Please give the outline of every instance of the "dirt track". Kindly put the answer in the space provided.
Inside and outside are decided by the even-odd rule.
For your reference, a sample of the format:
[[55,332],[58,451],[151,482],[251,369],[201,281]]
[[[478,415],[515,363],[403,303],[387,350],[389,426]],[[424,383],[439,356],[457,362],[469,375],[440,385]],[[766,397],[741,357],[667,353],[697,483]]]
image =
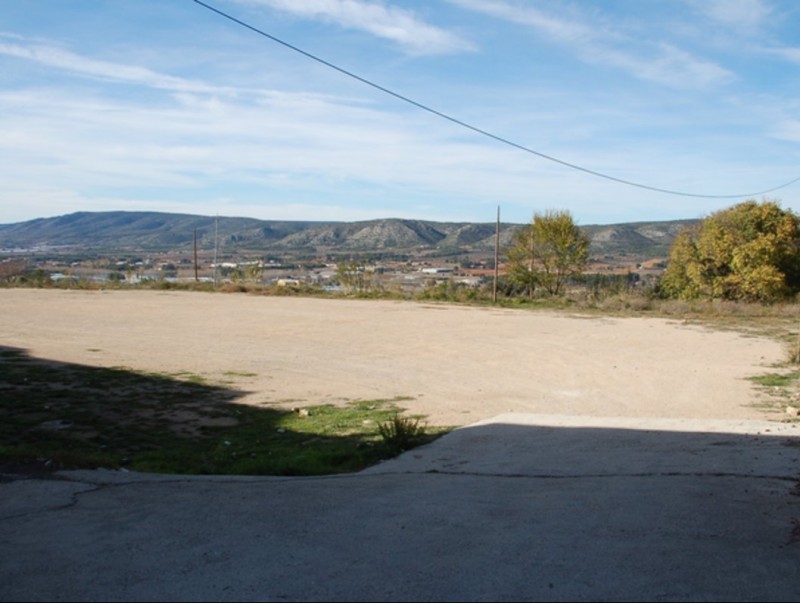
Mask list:
[[361,399],[407,398],[398,403],[434,424],[463,425],[506,412],[631,417],[762,419],[771,417],[754,406],[759,394],[746,377],[771,371],[769,366],[784,359],[779,342],[651,318],[586,318],[554,313],[449,306],[403,302],[261,297],[243,295],[139,291],[110,291],[100,292],[9,289],[0,291],[0,345],[26,349],[34,357],[101,366],[119,366],[170,373],[187,372],[246,391],[244,403],[298,406]]

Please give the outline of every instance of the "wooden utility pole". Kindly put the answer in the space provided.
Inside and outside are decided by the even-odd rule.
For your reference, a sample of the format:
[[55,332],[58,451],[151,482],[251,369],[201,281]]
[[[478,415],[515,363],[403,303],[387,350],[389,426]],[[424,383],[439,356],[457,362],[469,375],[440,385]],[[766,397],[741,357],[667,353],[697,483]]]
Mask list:
[[494,261],[493,297],[493,303],[497,303],[497,290],[499,270],[499,250],[500,228],[500,208],[499,204],[497,208],[496,231]]
[[215,290],[217,286],[217,269],[218,247],[218,214],[215,218],[214,251],[214,270],[213,281]]
[[528,266],[529,274],[529,283],[528,287],[529,291],[529,298],[533,299],[534,290],[533,277],[535,258],[535,241],[534,237],[535,231],[535,217],[534,220],[531,224],[529,244],[529,268]]
[[197,230],[195,227],[194,232],[194,267],[195,281],[197,282],[199,281],[198,266],[198,258],[197,235]]

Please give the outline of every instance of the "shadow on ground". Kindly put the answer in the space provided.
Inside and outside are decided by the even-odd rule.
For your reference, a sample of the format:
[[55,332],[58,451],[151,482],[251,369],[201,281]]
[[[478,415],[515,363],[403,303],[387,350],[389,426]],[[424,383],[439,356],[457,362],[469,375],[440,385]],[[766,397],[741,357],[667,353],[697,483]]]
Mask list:
[[[333,406],[317,407],[302,420],[292,410],[260,407],[235,403],[248,392],[235,387],[211,382],[203,376],[184,372],[176,374],[142,373],[122,367],[109,368],[68,363],[32,357],[27,351],[0,345],[0,471],[18,474],[39,475],[59,469],[104,467],[167,473],[283,475],[316,474],[358,470],[396,453],[377,446],[377,423],[392,414],[392,410],[375,403],[347,416],[340,412],[333,427],[326,423],[326,415],[335,413]],[[373,430],[364,429],[365,417],[371,417]]]
[[7,554],[0,558],[0,600],[300,600],[493,601],[542,600],[565,601],[629,600],[790,601],[800,598],[800,544],[796,528],[800,505],[796,487],[800,464],[796,426],[762,422],[678,421],[504,415],[494,420],[455,431],[439,440],[359,473],[317,478],[176,477],[114,472],[61,472],[58,480],[22,480],[0,485],[0,534]]

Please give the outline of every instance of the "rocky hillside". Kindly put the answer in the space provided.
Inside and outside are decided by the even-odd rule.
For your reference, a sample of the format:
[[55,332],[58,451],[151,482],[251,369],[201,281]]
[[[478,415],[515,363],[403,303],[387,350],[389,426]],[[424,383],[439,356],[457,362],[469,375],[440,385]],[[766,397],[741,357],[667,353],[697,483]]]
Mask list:
[[605,254],[643,256],[655,257],[668,255],[669,250],[675,238],[680,231],[697,223],[697,219],[676,221],[630,223],[611,225],[589,226],[583,227],[592,239],[592,255],[601,255]]
[[[214,217],[150,212],[80,212],[67,215],[0,226],[0,250],[61,249],[103,251],[187,251],[191,249],[196,235],[200,248],[209,249],[216,243],[225,249],[258,252],[400,252],[409,253],[427,251],[454,252],[461,251],[492,252],[495,241],[495,223],[447,223],[418,220],[390,219],[353,222],[272,221],[247,218]],[[583,227],[592,239],[592,255],[631,255],[652,257],[666,254],[672,241],[680,229],[695,221],[682,221],[637,223]],[[501,246],[508,245],[514,232],[521,224],[501,224]]]

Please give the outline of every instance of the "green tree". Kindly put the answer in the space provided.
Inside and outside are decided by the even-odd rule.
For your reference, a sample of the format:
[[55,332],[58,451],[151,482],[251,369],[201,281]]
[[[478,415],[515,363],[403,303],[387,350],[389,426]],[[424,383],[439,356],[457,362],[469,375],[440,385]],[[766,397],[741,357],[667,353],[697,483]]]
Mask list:
[[257,283],[261,282],[262,277],[264,268],[261,262],[252,262],[246,265],[245,272],[245,278],[250,281]]
[[337,277],[339,284],[350,292],[361,293],[368,291],[372,288],[374,274],[369,273],[363,263],[352,259],[348,261],[343,260],[337,261]]
[[772,302],[800,291],[800,218],[791,211],[782,209],[776,201],[766,200],[760,203],[750,200],[712,214],[695,227],[681,232],[672,245],[668,265],[659,287],[666,296],[687,299],[702,297],[736,300]]
[[539,281],[538,273],[535,269],[535,242],[533,224],[531,223],[516,231],[513,237],[511,245],[506,251],[506,255],[508,262],[507,268],[508,278],[513,284],[523,288],[527,293],[528,297],[532,298]]
[[506,252],[509,277],[515,284],[526,289],[531,298],[536,288],[541,287],[551,295],[559,295],[567,278],[582,272],[588,259],[590,239],[577,225],[568,211],[547,210],[544,214],[535,214],[532,222],[516,232],[511,245]]

